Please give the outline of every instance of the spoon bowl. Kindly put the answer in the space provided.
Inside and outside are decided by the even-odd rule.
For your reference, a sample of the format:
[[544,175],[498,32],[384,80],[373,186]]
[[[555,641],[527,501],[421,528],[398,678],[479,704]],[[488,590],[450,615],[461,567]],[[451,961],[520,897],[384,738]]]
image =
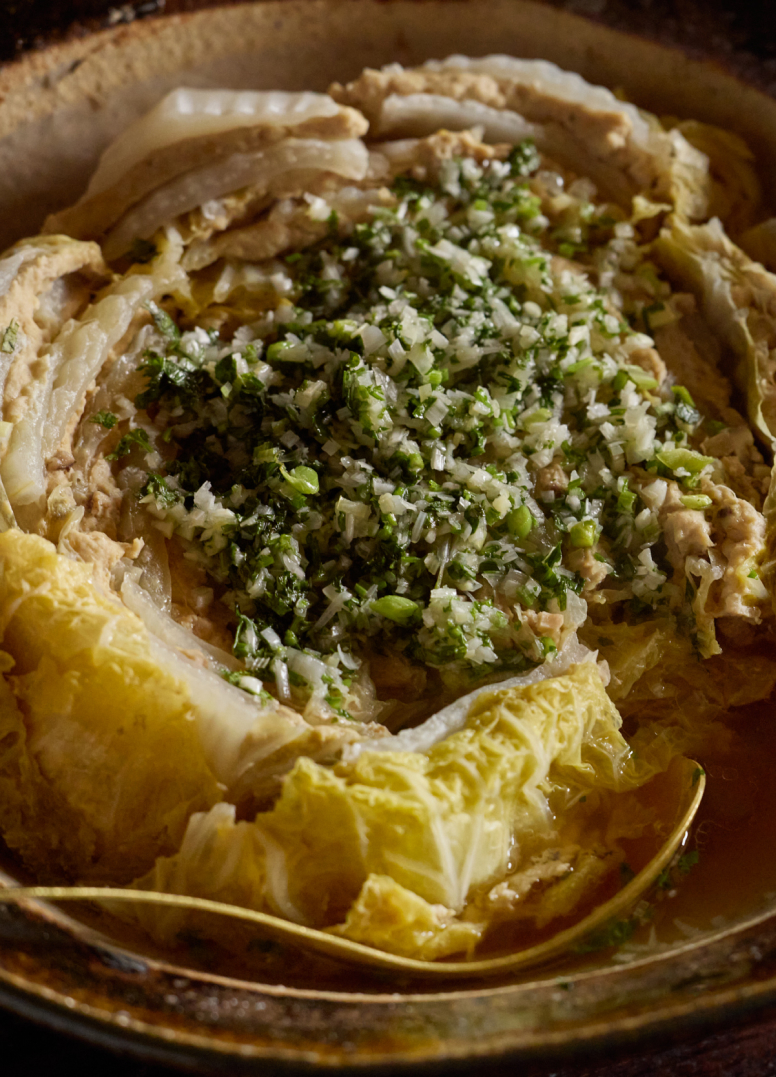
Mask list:
[[684,843],[705,791],[706,779],[702,768],[692,760],[678,759],[671,766],[668,800],[660,805],[660,817],[655,829],[665,838],[658,850],[619,891],[576,922],[536,944],[495,956],[465,960],[426,961],[400,956],[321,930],[294,923],[270,914],[207,899],[175,894],[123,888],[79,886],[72,887],[48,886],[13,887],[0,891],[0,903],[34,901],[94,901],[110,905],[114,903],[141,903],[173,907],[240,920],[258,927],[261,937],[291,944],[300,950],[311,951],[349,964],[397,972],[416,977],[445,979],[493,976],[543,964],[566,954],[609,946],[607,928],[621,922],[656,884]]

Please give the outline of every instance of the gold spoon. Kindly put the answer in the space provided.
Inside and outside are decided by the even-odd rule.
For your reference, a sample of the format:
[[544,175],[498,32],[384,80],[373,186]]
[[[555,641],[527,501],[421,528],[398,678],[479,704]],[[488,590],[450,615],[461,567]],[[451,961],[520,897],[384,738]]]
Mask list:
[[80,886],[72,887],[45,886],[15,887],[0,891],[0,903],[19,902],[29,899],[52,901],[88,900],[155,904],[221,915],[259,925],[269,937],[349,963],[425,977],[450,978],[487,976],[537,965],[579,948],[596,931],[630,911],[669,865],[681,845],[698,810],[705,788],[705,774],[696,762],[684,759],[675,761],[681,768],[676,801],[662,820],[672,829],[657,853],[619,892],[576,923],[539,944],[497,957],[460,961],[426,961],[399,956],[320,930],[296,924],[270,914],[207,899],[167,893],[121,888]]

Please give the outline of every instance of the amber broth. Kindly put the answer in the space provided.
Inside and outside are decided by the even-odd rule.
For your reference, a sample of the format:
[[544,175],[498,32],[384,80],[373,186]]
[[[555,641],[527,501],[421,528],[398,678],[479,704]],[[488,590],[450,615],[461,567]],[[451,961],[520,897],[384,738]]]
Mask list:
[[[631,940],[614,960],[640,956],[655,940],[661,948],[723,928],[776,906],[776,854],[770,838],[776,830],[776,698],[731,711],[727,720],[735,739],[724,758],[698,756],[707,774],[706,794],[685,849],[699,851],[699,860],[677,889],[650,896],[654,911],[653,919],[635,932]],[[62,906],[64,911],[137,953],[192,969],[261,983],[319,990],[410,993],[482,986],[482,981],[419,980],[352,968],[256,939],[241,953],[230,952],[204,939],[194,938],[169,951],[153,946],[143,933],[92,909]],[[557,975],[610,961],[614,952],[610,949],[554,963],[545,974]],[[541,971],[531,970],[505,979],[486,981],[491,984],[529,980],[542,975]],[[21,881],[32,882],[4,855],[0,866]]]
[[679,888],[657,904],[655,922],[658,940],[669,942],[688,937],[694,931],[712,931],[776,904],[776,853],[772,840],[776,825],[776,698],[768,699],[730,712],[728,723],[735,733],[735,740],[724,760],[699,758],[707,773],[707,789],[687,847],[698,849],[699,859]]

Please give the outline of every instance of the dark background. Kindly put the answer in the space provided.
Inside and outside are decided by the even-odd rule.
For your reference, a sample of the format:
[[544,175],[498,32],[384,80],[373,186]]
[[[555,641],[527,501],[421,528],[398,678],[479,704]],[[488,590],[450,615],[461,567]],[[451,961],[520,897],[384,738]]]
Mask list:
[[[776,0],[620,0],[547,0],[575,12],[623,29],[679,45],[693,55],[711,56],[776,95]],[[776,1077],[776,1012],[769,1011],[736,1026],[725,1026],[686,1037],[682,1042],[660,1044],[658,1049],[610,1057],[558,1061],[552,1064],[479,1064],[471,1073],[528,1077],[764,1077]],[[103,0],[14,0],[0,4],[0,63],[11,61],[23,51],[42,47],[59,38],[166,12],[177,13],[205,6],[200,0],[138,0],[134,4]],[[86,1044],[0,1010],[0,1072],[6,1077],[77,1073],[94,1077],[169,1077],[175,1071]]]
[[[624,29],[681,45],[691,52],[713,53],[739,67],[759,68],[766,81],[776,82],[776,3],[772,0],[545,0],[552,4]],[[176,13],[207,6],[225,6],[230,0],[211,0],[209,5],[201,0],[135,0],[129,3],[107,0],[12,0],[0,4],[0,62],[11,59],[20,51],[44,45],[78,23],[83,31],[164,12]]]

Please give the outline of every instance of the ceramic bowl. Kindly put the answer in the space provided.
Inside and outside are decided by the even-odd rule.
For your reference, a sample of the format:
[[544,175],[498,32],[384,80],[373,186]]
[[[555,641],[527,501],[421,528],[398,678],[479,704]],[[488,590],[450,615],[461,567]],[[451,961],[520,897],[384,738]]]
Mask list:
[[[725,926],[623,965],[595,959],[583,967],[560,966],[511,980],[450,987],[364,978],[324,963],[310,972],[290,959],[235,962],[214,952],[154,953],[140,940],[117,934],[106,921],[73,919],[66,911],[32,903],[0,908],[0,1003],[60,1028],[152,1058],[236,1074],[334,1067],[345,1069],[455,1069],[458,1064],[555,1055],[685,1031],[691,1025],[717,1023],[776,1000],[776,911],[745,909]],[[765,176],[776,171],[776,101],[717,66],[544,4],[518,0],[269,0],[145,20],[71,38],[0,70],[0,247],[36,230],[47,213],[77,198],[102,149],[114,135],[176,85],[318,89],[390,60],[410,64],[456,52],[548,58],[596,83],[622,88],[632,100],[654,111],[707,120],[743,134],[758,156]]]

